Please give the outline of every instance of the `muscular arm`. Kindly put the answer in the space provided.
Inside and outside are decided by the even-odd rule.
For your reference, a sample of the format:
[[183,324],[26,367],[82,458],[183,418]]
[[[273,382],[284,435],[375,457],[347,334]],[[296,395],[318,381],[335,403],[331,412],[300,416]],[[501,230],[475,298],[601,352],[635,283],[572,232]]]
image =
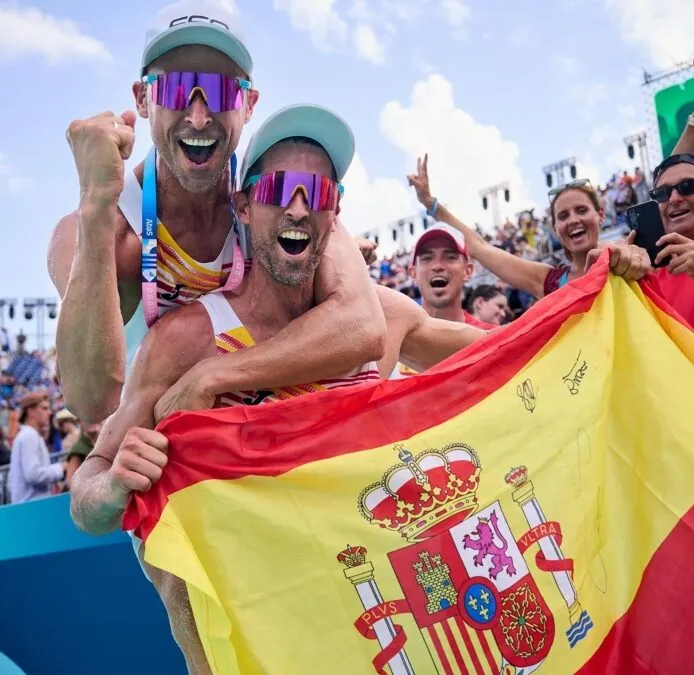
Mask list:
[[474,229],[466,225],[447,210],[445,206],[439,205],[436,212],[436,219],[447,224],[461,232],[465,238],[465,243],[471,256],[480,262],[483,266],[505,282],[513,287],[526,292],[539,299],[544,296],[544,284],[546,276],[552,267],[544,263],[526,260],[511,254],[486,242]]
[[388,343],[386,354],[396,354],[384,367],[385,372],[391,372],[397,360],[420,372],[432,367],[489,333],[483,330],[461,323],[432,318],[417,304],[399,292],[383,287],[378,287],[377,292],[386,317],[388,328]]
[[120,446],[131,427],[154,428],[153,414],[155,403],[168,388],[193,365],[208,354],[214,344],[211,325],[203,307],[196,302],[189,306],[169,313],[157,322],[144,339],[136,357],[118,409],[105,423],[93,450],[73,476],[71,486],[71,513],[74,521],[80,529],[91,534],[103,534],[118,528],[128,496],[112,488],[109,472]]
[[196,369],[207,393],[211,395],[247,388],[280,387],[332,377],[337,373],[348,372],[370,361],[378,361],[384,354],[386,329],[385,319],[362,255],[344,226],[340,224],[331,237],[317,273],[315,293],[317,305],[308,312],[297,318],[275,336],[249,349],[208,360]]
[[80,418],[89,422],[100,422],[118,406],[124,375],[125,345],[116,270],[116,235],[118,212],[115,206],[104,210],[87,207],[65,217],[58,223],[51,237],[48,255],[48,271],[62,301],[57,327],[56,344],[61,376],[61,384],[67,407]]

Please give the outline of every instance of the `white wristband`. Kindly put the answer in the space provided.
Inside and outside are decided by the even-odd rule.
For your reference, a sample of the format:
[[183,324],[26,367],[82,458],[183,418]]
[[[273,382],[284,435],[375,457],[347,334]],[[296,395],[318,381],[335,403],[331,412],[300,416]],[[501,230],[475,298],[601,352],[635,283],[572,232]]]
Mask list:
[[694,112],[693,112],[689,115],[687,124],[690,126],[694,127]]

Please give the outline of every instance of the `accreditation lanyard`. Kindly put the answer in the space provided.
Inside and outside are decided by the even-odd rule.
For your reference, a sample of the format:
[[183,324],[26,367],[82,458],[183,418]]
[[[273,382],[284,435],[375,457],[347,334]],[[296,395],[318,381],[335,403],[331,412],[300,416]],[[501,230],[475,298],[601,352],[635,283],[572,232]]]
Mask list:
[[[144,166],[142,200],[142,252],[141,267],[142,301],[147,326],[151,327],[159,317],[157,293],[158,229],[156,163],[156,149],[152,148],[145,159]],[[239,242],[239,225],[233,203],[230,203],[233,230],[232,267],[225,285],[216,290],[223,291],[235,291],[243,280],[244,270],[244,259]],[[235,178],[237,160],[235,154],[232,154],[230,167],[232,186]]]

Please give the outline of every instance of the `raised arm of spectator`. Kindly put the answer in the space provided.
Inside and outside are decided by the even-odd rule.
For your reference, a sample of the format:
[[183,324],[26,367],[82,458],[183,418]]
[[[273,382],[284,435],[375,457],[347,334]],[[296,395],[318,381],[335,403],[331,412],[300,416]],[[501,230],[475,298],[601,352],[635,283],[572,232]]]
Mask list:
[[204,360],[194,367],[173,386],[156,406],[157,421],[177,410],[203,409],[209,407],[214,397],[227,391],[286,386],[329,378],[338,373],[348,372],[370,361],[377,361],[383,356],[386,338],[385,318],[362,255],[344,225],[338,222],[337,229],[331,235],[317,272],[315,291],[316,306],[291,322],[275,336],[250,348]]
[[687,124],[681,136],[673,150],[672,154],[694,153],[694,112],[689,116]]
[[545,280],[552,266],[542,263],[523,259],[488,243],[472,228],[462,222],[432,196],[429,183],[428,170],[428,155],[417,161],[417,173],[408,176],[408,183],[415,188],[418,199],[430,214],[436,204],[433,216],[437,221],[445,223],[464,234],[466,247],[471,256],[478,261],[488,270],[507,283],[538,298],[543,297]]

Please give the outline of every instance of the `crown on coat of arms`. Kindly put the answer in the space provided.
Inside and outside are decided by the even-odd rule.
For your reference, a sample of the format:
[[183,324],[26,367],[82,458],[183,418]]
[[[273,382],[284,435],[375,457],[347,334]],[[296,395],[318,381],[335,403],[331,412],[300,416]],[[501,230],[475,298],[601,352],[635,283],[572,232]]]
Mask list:
[[512,469],[505,477],[505,482],[517,489],[528,483],[528,470],[526,466],[521,466]]
[[379,482],[371,485],[362,491],[358,500],[360,514],[370,522],[386,529],[397,531],[410,542],[421,541],[447,530],[467,517],[477,509],[477,492],[481,468],[478,456],[472,448],[463,443],[453,443],[440,450],[431,449],[414,456],[400,444],[394,446],[401,463],[390,469]]
[[337,560],[348,568],[357,567],[365,563],[367,550],[362,546],[355,547],[348,545],[346,549],[341,552],[337,555]]

